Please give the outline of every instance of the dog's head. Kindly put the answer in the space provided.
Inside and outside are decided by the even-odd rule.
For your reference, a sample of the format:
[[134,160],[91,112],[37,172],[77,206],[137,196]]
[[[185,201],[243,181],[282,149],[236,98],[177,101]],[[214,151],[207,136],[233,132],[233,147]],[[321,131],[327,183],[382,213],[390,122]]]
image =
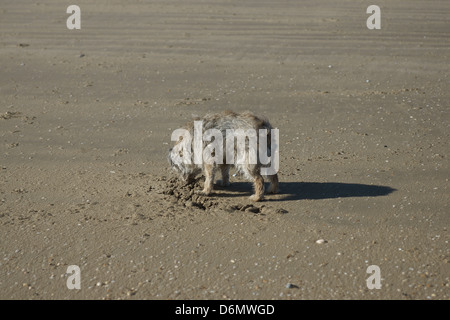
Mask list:
[[[172,169],[181,177],[183,181],[189,183],[193,182],[197,174],[201,173],[201,169],[196,166],[193,162],[190,154],[183,154],[182,142],[178,142],[174,147],[169,149],[168,157],[168,161]],[[190,157],[189,161],[183,157]]]

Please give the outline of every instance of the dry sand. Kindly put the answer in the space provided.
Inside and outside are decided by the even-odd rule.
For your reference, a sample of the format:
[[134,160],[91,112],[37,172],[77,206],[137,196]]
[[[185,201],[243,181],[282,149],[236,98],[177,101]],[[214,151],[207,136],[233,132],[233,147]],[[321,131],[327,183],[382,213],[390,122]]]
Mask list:
[[[449,299],[449,99],[450,1],[380,1],[382,30],[368,30],[366,9],[372,1],[173,1],[76,1],[81,10],[81,30],[66,29],[67,5],[55,0],[34,1],[1,1],[0,14],[0,299]],[[266,116],[280,131],[280,193],[258,203],[250,203],[251,184],[234,177],[230,188],[219,188],[212,197],[189,198],[190,189],[181,189],[166,160],[171,132],[196,115],[225,110],[250,110]],[[68,265],[81,267],[81,290],[66,288]],[[382,289],[369,289],[366,284],[370,264],[380,266]]]

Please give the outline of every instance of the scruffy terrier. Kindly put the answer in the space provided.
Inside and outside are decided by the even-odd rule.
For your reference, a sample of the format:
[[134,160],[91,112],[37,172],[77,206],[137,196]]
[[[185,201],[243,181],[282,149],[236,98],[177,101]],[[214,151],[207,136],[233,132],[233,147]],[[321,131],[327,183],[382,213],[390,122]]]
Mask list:
[[[175,146],[169,150],[168,160],[172,168],[188,183],[192,182],[198,173],[203,173],[205,177],[204,188],[199,194],[208,195],[212,193],[215,172],[218,167],[222,175],[221,186],[229,186],[229,170],[232,166],[247,179],[253,182],[254,192],[250,199],[254,201],[261,201],[264,196],[264,182],[263,175],[269,178],[270,184],[268,193],[278,193],[278,177],[275,170],[265,170],[268,166],[268,156],[272,160],[271,169],[274,161],[274,154],[273,148],[278,142],[271,139],[272,127],[268,120],[257,116],[250,112],[238,113],[229,111],[219,114],[208,114],[202,118],[196,118],[181,129],[185,132],[184,136],[172,134],[172,141],[176,141]],[[217,144],[213,151],[209,148],[204,140],[203,132],[201,132],[201,144],[193,142],[191,137],[198,133],[196,126],[201,123],[201,129],[215,133],[214,142],[223,144]],[[253,146],[250,142],[251,138],[247,136],[248,143],[244,143],[245,152],[237,151],[239,142],[235,144],[235,136],[229,136],[229,132],[242,132],[242,129],[246,132],[256,132]],[[196,147],[201,146],[201,150],[209,151],[216,161],[196,161],[195,155]],[[259,157],[250,159],[252,149],[260,152]],[[266,160],[262,161],[261,153],[265,153]],[[232,139],[231,148],[227,139]],[[203,160],[206,152],[202,152]],[[232,155],[230,160],[230,149]],[[261,131],[266,134],[261,135]],[[278,162],[278,153],[276,158]],[[259,132],[259,140],[257,136]]]

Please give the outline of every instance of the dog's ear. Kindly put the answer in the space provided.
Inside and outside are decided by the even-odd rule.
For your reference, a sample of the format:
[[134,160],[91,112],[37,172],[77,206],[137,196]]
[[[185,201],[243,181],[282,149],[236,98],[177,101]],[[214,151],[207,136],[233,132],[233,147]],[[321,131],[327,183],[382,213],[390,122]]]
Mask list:
[[167,159],[171,167],[172,165],[173,167],[173,162],[171,157],[171,153],[173,148],[170,148],[168,153],[167,155]]

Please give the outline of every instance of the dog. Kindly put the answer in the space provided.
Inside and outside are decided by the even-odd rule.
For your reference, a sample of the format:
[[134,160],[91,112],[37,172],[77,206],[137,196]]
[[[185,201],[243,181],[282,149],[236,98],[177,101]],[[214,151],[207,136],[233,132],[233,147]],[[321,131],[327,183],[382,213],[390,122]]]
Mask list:
[[[271,157],[272,164],[274,160],[272,152],[272,148],[274,144],[271,138],[273,128],[267,119],[262,117],[257,116],[250,112],[236,113],[232,111],[226,111],[221,113],[208,114],[202,118],[196,118],[185,126],[182,130],[185,130],[188,137],[182,136],[176,137],[172,136],[172,140],[176,142],[173,148],[169,150],[168,158],[171,168],[173,168],[185,182],[189,183],[193,181],[198,174],[202,173],[205,177],[204,187],[202,191],[197,193],[205,195],[210,195],[213,190],[214,177],[217,167],[220,171],[222,177],[221,186],[229,186],[229,170],[232,166],[247,179],[253,182],[254,194],[250,195],[250,200],[257,201],[263,200],[264,196],[264,181],[261,168],[267,168],[268,163],[261,163],[261,154],[260,145],[261,133],[260,129],[266,129],[264,139],[266,139],[266,156]],[[223,151],[223,161],[194,163],[195,157],[195,143],[192,143],[191,137],[196,134],[195,127],[196,122],[201,121],[202,129],[206,130],[213,129],[221,135],[222,139],[217,139],[221,137],[216,135],[214,140],[222,141],[222,146],[216,148],[211,153],[214,157],[217,153],[220,161],[220,156],[219,151]],[[227,133],[231,131],[236,132],[238,130],[249,130],[245,132],[259,132],[259,139],[254,135],[256,143],[256,148],[253,144],[253,151],[257,148],[260,152],[260,157],[254,161],[250,161],[250,136],[245,146],[245,153],[241,153],[241,161],[237,161],[237,156],[239,152],[237,146],[234,142],[234,136],[228,136]],[[270,183],[268,193],[278,193],[278,174],[272,170],[266,175]],[[226,149],[223,145],[223,141],[227,142],[228,147],[227,137],[233,139],[234,150],[232,148]],[[231,149],[233,155],[231,163],[225,153]],[[204,150],[206,143],[202,140],[202,150]],[[183,156],[186,157],[182,162]]]

